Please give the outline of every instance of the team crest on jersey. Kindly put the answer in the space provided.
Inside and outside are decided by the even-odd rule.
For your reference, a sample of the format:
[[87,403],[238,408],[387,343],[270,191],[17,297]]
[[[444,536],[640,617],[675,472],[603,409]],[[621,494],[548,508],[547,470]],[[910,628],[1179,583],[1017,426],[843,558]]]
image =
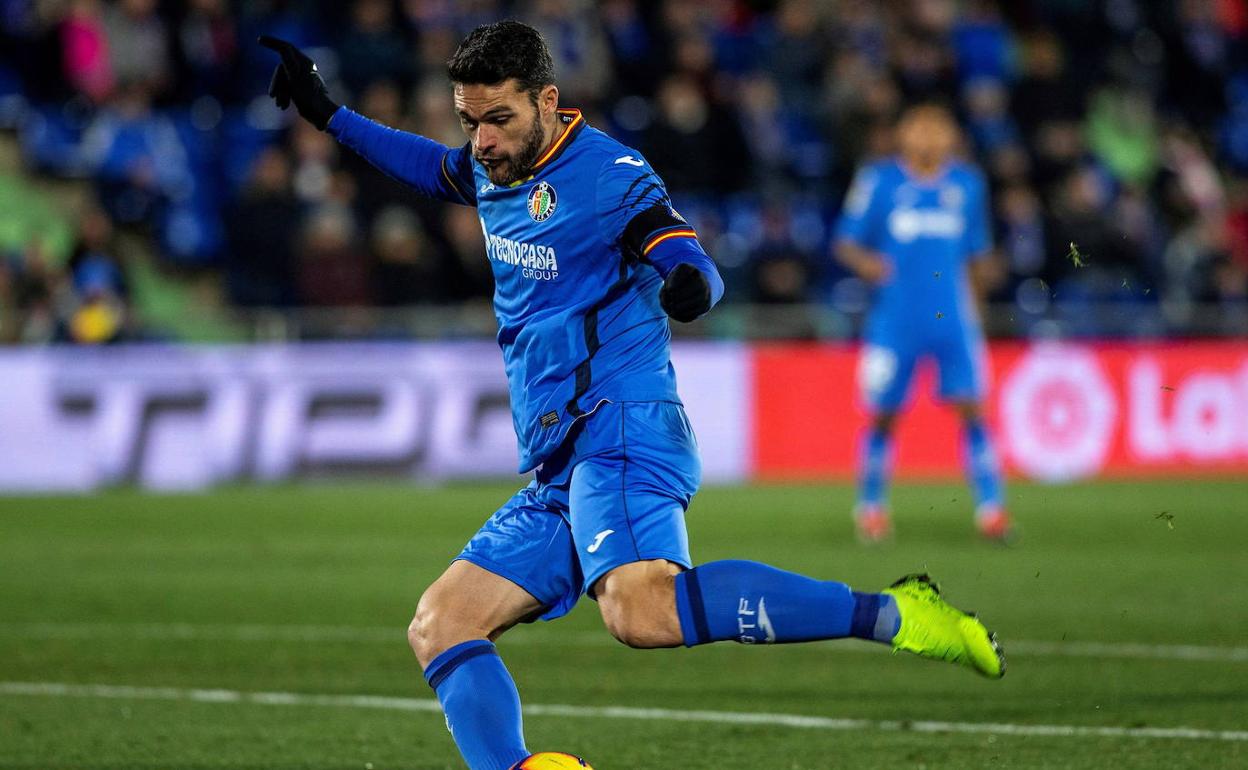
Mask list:
[[959,187],[955,185],[946,185],[941,188],[940,195],[940,205],[947,208],[959,208],[963,205],[965,198],[963,190]]
[[527,205],[529,215],[536,222],[543,222],[553,214],[557,205],[557,196],[554,186],[543,180],[533,187],[528,196]]

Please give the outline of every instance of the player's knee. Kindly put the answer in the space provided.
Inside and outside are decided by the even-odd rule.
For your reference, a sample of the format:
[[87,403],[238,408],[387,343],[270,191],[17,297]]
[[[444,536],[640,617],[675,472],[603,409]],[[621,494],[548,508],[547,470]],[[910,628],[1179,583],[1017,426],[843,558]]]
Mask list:
[[670,628],[657,616],[646,608],[628,603],[628,601],[604,604],[601,608],[605,626],[610,634],[621,643],[636,649],[650,649],[677,646],[680,642],[679,637],[673,635]]
[[439,651],[435,649],[434,632],[435,625],[433,621],[434,614],[422,605],[416,612],[408,626],[407,633],[408,642],[422,667],[426,667]]
[[444,609],[432,592],[427,591],[421,598],[416,611],[408,627],[407,634],[408,642],[423,669],[438,655],[458,641],[457,629],[453,628]]
[[639,562],[615,569],[597,583],[596,595],[605,626],[612,636],[629,647],[644,649],[679,646],[682,640],[675,604],[674,578],[678,568],[666,562]]

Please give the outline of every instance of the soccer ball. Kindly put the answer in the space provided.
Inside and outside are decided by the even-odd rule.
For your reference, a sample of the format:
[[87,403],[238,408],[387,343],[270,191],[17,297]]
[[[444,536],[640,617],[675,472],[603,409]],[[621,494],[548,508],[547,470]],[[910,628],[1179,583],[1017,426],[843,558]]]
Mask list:
[[511,770],[592,770],[591,766],[582,759],[573,755],[557,752],[539,752],[528,757],[512,767]]

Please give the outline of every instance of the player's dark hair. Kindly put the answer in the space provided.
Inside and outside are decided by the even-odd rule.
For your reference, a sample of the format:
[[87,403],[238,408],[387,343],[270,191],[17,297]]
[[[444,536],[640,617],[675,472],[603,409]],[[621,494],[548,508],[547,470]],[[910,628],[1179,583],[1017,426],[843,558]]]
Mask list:
[[898,117],[898,122],[903,122],[913,117],[921,114],[936,115],[947,119],[956,125],[958,121],[958,113],[954,106],[946,100],[940,98],[930,97],[914,101],[905,105]]
[[554,82],[554,65],[549,49],[538,31],[529,25],[516,21],[506,20],[478,27],[466,36],[448,62],[449,77],[453,83],[495,85],[512,78],[517,80],[521,89],[528,92],[534,99],[542,88]]

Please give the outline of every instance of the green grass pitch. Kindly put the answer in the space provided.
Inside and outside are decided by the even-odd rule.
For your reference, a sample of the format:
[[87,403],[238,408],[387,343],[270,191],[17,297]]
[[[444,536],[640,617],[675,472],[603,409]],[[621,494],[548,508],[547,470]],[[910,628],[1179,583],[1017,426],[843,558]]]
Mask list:
[[[695,650],[631,651],[608,638],[591,600],[563,621],[515,629],[499,645],[527,704],[781,714],[869,720],[855,729],[641,719],[603,714],[530,714],[525,723],[531,748],[580,753],[600,770],[681,769],[1248,767],[1248,653],[1243,645],[1248,623],[1248,482],[1147,481],[1048,487],[1014,484],[1010,504],[1023,529],[1023,542],[1007,550],[977,542],[971,534],[968,495],[960,485],[902,485],[894,494],[899,539],[890,546],[867,550],[854,543],[848,514],[852,491],[843,486],[767,486],[707,489],[698,496],[688,518],[695,560],[749,558],[875,590],[904,573],[926,569],[938,578],[952,603],[979,611],[1005,644],[1011,668],[1000,683],[855,640],[759,649],[723,644]],[[229,489],[203,495],[161,496],[122,491],[95,496],[0,499],[0,768],[400,768],[426,770],[462,767],[439,714],[329,700],[280,704],[235,698],[183,699],[187,689],[430,699],[403,633],[420,592],[512,488],[500,486],[325,485]],[[1229,731],[1193,739],[1114,733],[923,732],[906,728],[915,721]],[[171,688],[163,700],[145,692],[23,691],[13,683]]]

